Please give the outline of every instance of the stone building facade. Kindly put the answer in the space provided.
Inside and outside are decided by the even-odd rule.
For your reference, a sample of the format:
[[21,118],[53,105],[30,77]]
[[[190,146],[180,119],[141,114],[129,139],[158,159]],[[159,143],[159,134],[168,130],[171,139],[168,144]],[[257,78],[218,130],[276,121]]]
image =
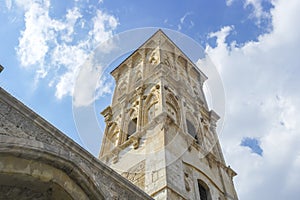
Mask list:
[[118,199],[139,200],[152,198],[120,175],[104,164],[76,143],[31,110],[0,87],[0,199],[3,200],[68,200],[75,199],[86,200],[91,199],[98,200],[105,199],[114,200]]
[[[96,158],[0,87],[0,199],[123,199],[134,200],[161,199],[234,200],[238,199],[232,180],[236,174],[231,168],[226,166],[216,132],[216,123],[219,117],[215,112],[209,109],[203,91],[203,83],[207,78],[165,34],[159,30],[111,73],[116,82],[112,103],[102,113],[105,119],[106,127],[100,153],[99,159]],[[0,65],[0,72],[4,69]]]
[[226,166],[216,132],[216,124],[219,117],[213,110],[209,110],[203,91],[203,84],[207,77],[191,61],[163,32],[159,30],[115,69],[111,73],[115,80],[116,84],[111,105],[101,112],[105,119],[106,127],[99,157],[103,162],[136,185],[148,194],[157,200],[164,199],[174,200],[179,199],[190,199],[213,200],[238,199],[233,182],[233,178],[236,174],[230,167]]

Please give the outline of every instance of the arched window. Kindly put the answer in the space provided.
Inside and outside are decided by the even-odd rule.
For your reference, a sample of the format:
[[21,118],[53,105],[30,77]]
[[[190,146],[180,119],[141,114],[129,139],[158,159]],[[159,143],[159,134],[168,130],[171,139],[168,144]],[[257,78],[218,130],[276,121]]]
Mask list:
[[137,128],[137,118],[132,118],[134,119],[131,119],[128,125],[127,138],[128,139],[131,135],[135,133]]
[[145,120],[144,123],[146,124],[148,123],[157,116],[158,106],[158,95],[154,93],[150,93],[152,94],[149,94],[145,102],[145,109],[147,112],[144,119]]
[[173,118],[175,123],[180,124],[180,112],[178,103],[174,95],[170,93],[166,96],[166,102],[167,112],[171,118]]
[[199,192],[200,200],[211,200],[208,186],[202,181],[200,180],[198,180],[198,184]]

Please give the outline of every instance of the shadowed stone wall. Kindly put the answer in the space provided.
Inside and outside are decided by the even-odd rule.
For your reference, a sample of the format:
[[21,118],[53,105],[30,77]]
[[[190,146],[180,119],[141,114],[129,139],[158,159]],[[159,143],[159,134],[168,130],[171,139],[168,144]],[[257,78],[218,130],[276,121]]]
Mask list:
[[0,197],[6,199],[128,199],[132,200],[139,199],[152,199],[148,195],[108,167],[61,132],[8,93],[0,87]]

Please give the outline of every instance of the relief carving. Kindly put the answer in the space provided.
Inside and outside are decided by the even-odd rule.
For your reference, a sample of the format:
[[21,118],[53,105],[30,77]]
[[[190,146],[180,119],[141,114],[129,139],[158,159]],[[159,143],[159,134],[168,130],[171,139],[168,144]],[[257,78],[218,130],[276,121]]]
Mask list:
[[177,99],[175,95],[173,93],[169,92],[166,96],[166,106],[167,112],[174,121],[176,123],[179,125],[180,123],[180,112],[179,105],[177,101]]
[[129,109],[127,110],[129,115],[130,119],[133,119],[138,117],[139,103],[138,99],[137,101],[134,101]]
[[143,121],[145,125],[157,116],[158,106],[157,106],[159,101],[159,97],[160,91],[159,93],[160,85],[156,85],[151,88],[149,95],[145,96],[144,97],[145,100],[144,109],[147,112],[144,114],[144,118]]
[[184,182],[186,191],[188,191],[188,192],[192,191],[193,184],[192,171],[188,166],[185,166],[184,169]]
[[171,68],[172,69],[174,69],[173,61],[173,57],[171,53],[165,52],[163,52],[162,57],[162,63]]
[[159,63],[159,55],[157,50],[156,50],[152,51],[152,52],[149,57],[149,63],[153,65],[155,65]]
[[145,160],[142,161],[134,166],[127,171],[129,172],[124,172],[123,171],[122,176],[126,178],[134,184],[143,189],[144,187],[145,189]]

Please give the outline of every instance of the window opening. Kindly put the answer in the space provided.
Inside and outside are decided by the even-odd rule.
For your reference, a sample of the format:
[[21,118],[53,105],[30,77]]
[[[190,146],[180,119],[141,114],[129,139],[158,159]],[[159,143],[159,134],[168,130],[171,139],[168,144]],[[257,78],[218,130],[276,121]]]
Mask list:
[[137,126],[137,118],[133,118],[135,119],[131,119],[128,126],[128,130],[127,139],[133,134],[136,132]]

